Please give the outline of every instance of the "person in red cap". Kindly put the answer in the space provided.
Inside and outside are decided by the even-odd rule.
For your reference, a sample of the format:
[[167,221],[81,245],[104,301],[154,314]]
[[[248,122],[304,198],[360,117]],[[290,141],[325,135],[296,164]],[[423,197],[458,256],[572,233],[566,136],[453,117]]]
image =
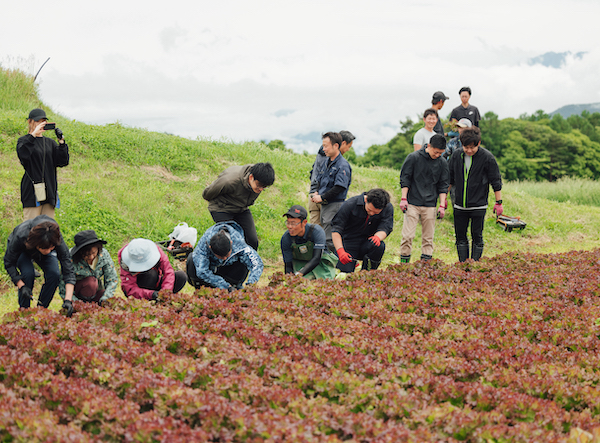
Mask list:
[[28,134],[19,138],[17,142],[17,155],[25,171],[21,183],[21,198],[23,209],[24,220],[32,219],[43,214],[55,219],[55,208],[59,207],[59,200],[57,186],[56,168],[67,166],[69,162],[69,149],[64,139],[63,132],[58,128],[54,129],[58,142],[44,136],[45,128],[48,123],[45,111],[37,107],[29,113],[28,122],[29,130]]

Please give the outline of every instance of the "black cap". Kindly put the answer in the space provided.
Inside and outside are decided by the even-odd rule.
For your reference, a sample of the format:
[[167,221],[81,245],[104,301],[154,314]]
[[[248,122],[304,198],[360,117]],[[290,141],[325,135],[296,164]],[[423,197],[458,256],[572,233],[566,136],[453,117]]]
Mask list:
[[304,219],[308,218],[307,217],[307,212],[305,208],[300,205],[294,205],[282,216],[287,216],[295,218]]
[[97,243],[106,244],[106,241],[98,238],[94,230],[85,230],[78,233],[74,236],[75,247],[71,251],[71,255],[73,256],[80,250],[84,247],[92,244]]
[[39,121],[39,120],[47,118],[46,114],[44,110],[39,108],[37,108],[30,111],[28,119],[35,121]]
[[445,101],[449,99],[443,92],[439,91],[438,91],[433,94],[432,102],[434,103],[434,104],[439,102],[440,101]]

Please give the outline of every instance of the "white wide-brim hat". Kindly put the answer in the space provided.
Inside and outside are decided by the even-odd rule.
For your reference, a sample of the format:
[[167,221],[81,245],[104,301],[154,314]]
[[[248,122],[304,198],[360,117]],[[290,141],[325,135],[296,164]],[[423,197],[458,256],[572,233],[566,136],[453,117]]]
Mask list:
[[144,272],[149,270],[157,264],[160,259],[160,253],[156,244],[151,240],[140,238],[136,238],[131,241],[123,250],[121,254],[121,260],[127,267],[130,272]]

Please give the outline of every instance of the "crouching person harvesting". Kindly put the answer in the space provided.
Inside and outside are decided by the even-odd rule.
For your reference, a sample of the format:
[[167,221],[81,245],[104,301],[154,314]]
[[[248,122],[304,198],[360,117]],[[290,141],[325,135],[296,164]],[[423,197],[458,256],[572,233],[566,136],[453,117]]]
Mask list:
[[37,305],[46,308],[50,305],[60,280],[61,274],[65,284],[65,299],[62,307],[66,310],[66,314],[70,317],[73,312],[72,299],[76,279],[70,254],[61,234],[58,223],[46,215],[40,215],[22,223],[15,228],[8,238],[7,248],[4,257],[4,265],[13,282],[18,288],[19,307],[28,309],[33,298],[33,290],[35,275],[33,260],[40,266],[43,272],[44,282],[41,289]]
[[469,242],[467,236],[467,229],[470,222],[472,239],[471,258],[477,261],[482,255],[484,247],[483,236],[484,220],[488,205],[489,187],[491,185],[495,195],[494,213],[501,215],[503,211],[501,192],[502,182],[498,165],[493,154],[481,146],[481,135],[479,127],[465,128],[460,135],[461,148],[457,149],[450,158],[449,164],[450,188],[455,187],[454,222],[457,250],[459,261],[462,262],[469,258]]
[[244,282],[248,285],[257,283],[263,271],[263,262],[256,250],[247,244],[244,239],[244,232],[241,226],[233,221],[215,224],[205,232],[192,253],[188,256],[186,269],[189,283],[196,288],[207,287],[226,289],[230,291],[243,288]]

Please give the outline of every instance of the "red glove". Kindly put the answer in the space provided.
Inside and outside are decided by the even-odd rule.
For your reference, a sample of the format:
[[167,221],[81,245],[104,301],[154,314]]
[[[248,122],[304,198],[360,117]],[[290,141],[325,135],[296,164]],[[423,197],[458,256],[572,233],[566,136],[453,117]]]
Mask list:
[[407,210],[408,206],[408,202],[406,198],[403,198],[401,199],[400,208],[404,214]]
[[376,247],[379,247],[381,243],[381,239],[378,236],[374,235],[368,238],[368,240],[372,242]]
[[352,256],[343,249],[345,248],[340,248],[336,251],[340,261],[343,264],[347,264],[351,262],[352,260]]
[[441,205],[438,209],[437,218],[439,219],[443,219],[445,215],[445,210],[446,208],[442,206]]
[[493,208],[493,211],[497,216],[501,216],[503,212],[503,207],[501,202],[496,202]]

